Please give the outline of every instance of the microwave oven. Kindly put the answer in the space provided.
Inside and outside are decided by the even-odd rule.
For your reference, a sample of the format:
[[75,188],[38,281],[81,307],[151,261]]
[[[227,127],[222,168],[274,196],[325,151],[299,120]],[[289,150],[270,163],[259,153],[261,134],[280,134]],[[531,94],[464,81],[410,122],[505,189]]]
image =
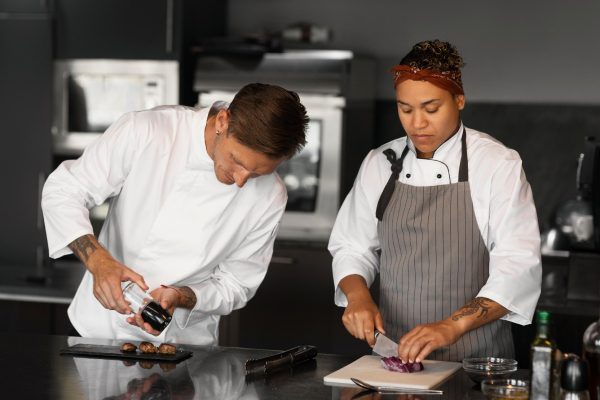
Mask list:
[[122,60],[100,59],[55,60],[54,71],[54,114],[52,130],[55,155],[76,156],[82,153],[86,146],[92,142],[122,115],[130,111],[146,109],[161,105],[179,104],[179,66],[177,61],[167,60]]

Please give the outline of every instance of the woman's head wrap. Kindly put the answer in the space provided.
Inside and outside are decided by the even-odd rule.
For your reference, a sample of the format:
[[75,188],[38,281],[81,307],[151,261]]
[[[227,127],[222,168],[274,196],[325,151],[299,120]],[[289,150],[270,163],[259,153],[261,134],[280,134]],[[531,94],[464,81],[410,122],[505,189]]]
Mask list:
[[464,95],[460,70],[448,71],[436,71],[428,69],[421,69],[407,65],[400,64],[392,68],[391,71],[394,75],[394,87],[405,80],[426,81],[436,86],[449,92],[454,95]]

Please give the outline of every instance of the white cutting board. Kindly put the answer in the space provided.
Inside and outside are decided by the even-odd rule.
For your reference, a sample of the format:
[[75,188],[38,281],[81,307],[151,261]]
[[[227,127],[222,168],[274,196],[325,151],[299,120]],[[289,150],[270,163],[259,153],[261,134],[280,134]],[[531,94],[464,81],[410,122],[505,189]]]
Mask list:
[[462,367],[461,363],[456,362],[429,360],[423,360],[424,371],[410,373],[404,373],[389,371],[383,368],[380,356],[366,355],[344,367],[324,377],[324,382],[329,385],[352,386],[356,386],[350,379],[351,377],[359,379],[376,386],[381,386],[428,389],[436,387],[446,380],[453,374]]

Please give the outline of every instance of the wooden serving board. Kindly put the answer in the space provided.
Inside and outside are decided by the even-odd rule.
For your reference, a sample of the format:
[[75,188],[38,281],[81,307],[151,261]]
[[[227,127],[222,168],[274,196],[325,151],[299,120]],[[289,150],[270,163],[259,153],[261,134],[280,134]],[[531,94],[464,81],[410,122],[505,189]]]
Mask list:
[[403,388],[409,388],[430,389],[438,386],[450,377],[458,370],[462,367],[461,363],[455,362],[428,360],[423,360],[424,370],[412,373],[403,373],[385,370],[380,362],[381,356],[365,355],[352,363],[324,377],[324,381],[326,385],[356,386],[349,378],[356,378],[377,386],[385,386]]
[[60,350],[60,355],[66,355],[84,357],[109,358],[126,359],[145,361],[170,362],[179,362],[192,356],[192,352],[187,350],[177,349],[176,354],[142,353],[138,350],[135,352],[122,352],[119,346],[100,345],[88,344],[77,344]]

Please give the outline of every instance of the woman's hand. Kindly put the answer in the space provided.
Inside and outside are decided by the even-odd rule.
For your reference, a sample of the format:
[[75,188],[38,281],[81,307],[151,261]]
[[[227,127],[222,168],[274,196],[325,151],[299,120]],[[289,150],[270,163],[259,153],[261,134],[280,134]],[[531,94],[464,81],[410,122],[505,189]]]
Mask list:
[[375,345],[375,329],[384,333],[383,320],[378,308],[374,302],[364,279],[358,275],[349,275],[340,281],[340,287],[345,294],[348,300],[348,304],[342,317],[342,321],[347,330],[356,338],[367,341],[371,347]]
[[399,357],[404,362],[420,362],[428,356],[433,351],[439,348],[453,344],[462,336],[462,331],[456,323],[450,320],[443,320],[434,323],[418,325],[402,337],[399,342]]
[[434,323],[419,325],[410,331],[401,338],[399,344],[399,357],[405,362],[421,361],[437,348],[454,344],[463,335],[469,331],[501,318],[508,313],[507,309],[492,300],[482,297],[473,299],[454,313],[448,318]]
[[357,300],[348,303],[342,318],[343,323],[347,330],[356,338],[367,341],[371,347],[375,345],[375,329],[384,333],[382,318],[378,308],[371,299],[365,299],[363,300]]

